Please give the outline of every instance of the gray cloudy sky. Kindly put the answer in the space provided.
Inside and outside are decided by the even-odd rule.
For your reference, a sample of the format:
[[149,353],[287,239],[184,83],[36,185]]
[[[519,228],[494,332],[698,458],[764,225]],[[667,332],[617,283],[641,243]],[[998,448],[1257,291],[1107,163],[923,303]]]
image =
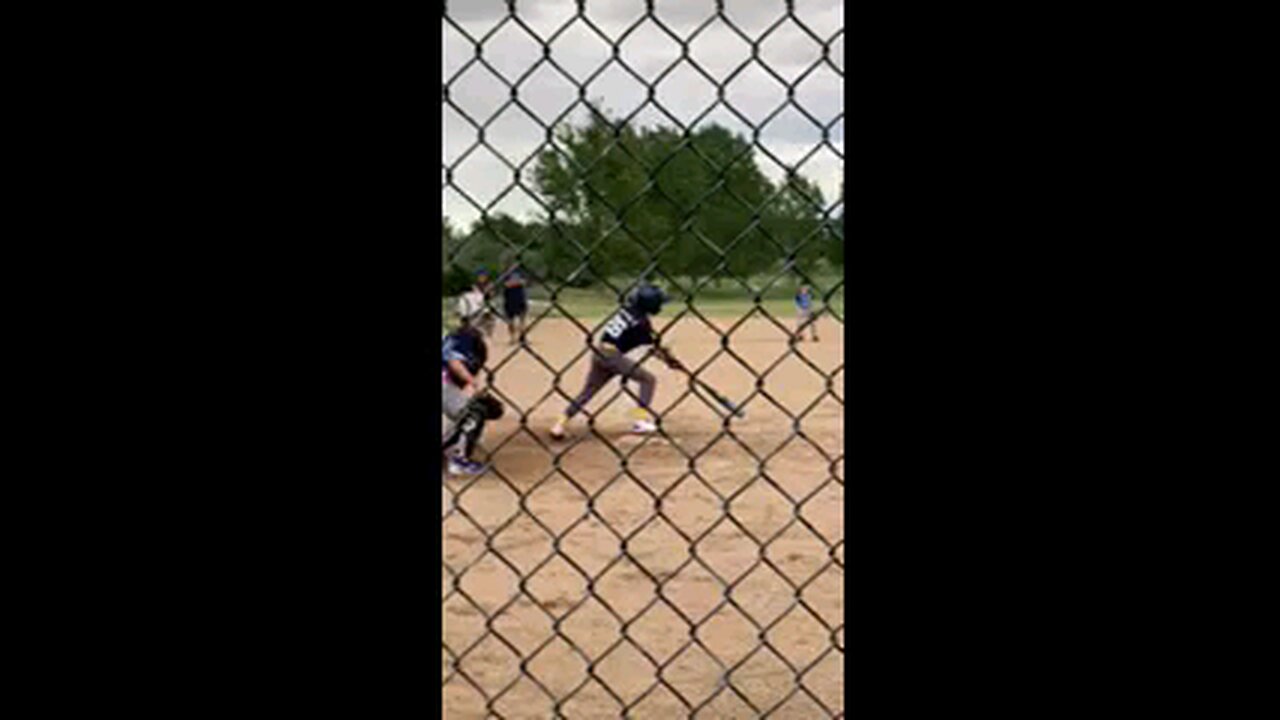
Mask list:
[[[794,0],[795,14],[817,37],[834,40],[830,59],[840,73],[823,64],[796,87],[795,100],[815,119],[830,126],[831,145],[844,154],[843,88],[844,36],[843,4],[837,0]],[[478,63],[457,75],[475,53],[472,44],[447,22],[443,24],[445,81],[450,81],[451,101],[481,125],[511,96],[509,88]],[[761,60],[780,76],[791,83],[821,57],[821,46],[789,20],[761,44]],[[676,118],[687,123],[716,101],[716,87],[683,62],[657,86],[656,99]],[[786,88],[754,63],[726,86],[725,101],[756,124],[786,100]],[[760,143],[782,161],[793,164],[821,142],[823,130],[790,106],[761,129]],[[542,58],[542,45],[510,21],[482,45],[484,59],[513,83]],[[579,21],[554,40],[551,57],[581,83],[611,56],[611,45]],[[692,42],[690,54],[717,82],[750,57],[750,45],[718,19]],[[485,139],[517,167],[546,141],[545,130],[514,105],[489,123]],[[648,21],[630,34],[620,47],[623,60],[649,82],[680,57],[679,45]],[[579,97],[576,87],[545,62],[518,86],[519,100],[548,124]],[[512,171],[483,148],[477,148],[454,171],[454,183],[482,205],[487,205],[512,183]],[[646,100],[646,87],[614,63],[588,85],[588,98],[601,99],[614,116],[629,114]],[[477,41],[507,17],[506,0],[454,0],[448,3],[448,16]],[[724,0],[725,13],[748,38],[756,38],[785,12],[785,0]],[[644,13],[645,0],[587,0],[586,15],[606,35],[615,39]],[[576,12],[575,0],[517,0],[515,13],[533,30],[546,39]],[[685,38],[715,11],[716,0],[656,0],[654,14],[676,34]],[[838,203],[844,159],[824,146],[800,168],[800,173],[819,183],[829,204]],[[476,140],[476,129],[447,104],[443,108],[445,165],[452,165]],[[444,189],[445,212],[457,224],[467,226],[479,213],[452,189]],[[517,188],[493,209],[528,219],[538,206]],[[720,105],[699,123],[718,123],[750,137],[749,128]],[[632,120],[639,125],[672,124],[651,104]],[[775,181],[783,175],[783,169],[757,150],[757,164]],[[580,107],[566,119],[580,125],[587,113]],[[531,172],[525,172],[525,183],[532,189]]]

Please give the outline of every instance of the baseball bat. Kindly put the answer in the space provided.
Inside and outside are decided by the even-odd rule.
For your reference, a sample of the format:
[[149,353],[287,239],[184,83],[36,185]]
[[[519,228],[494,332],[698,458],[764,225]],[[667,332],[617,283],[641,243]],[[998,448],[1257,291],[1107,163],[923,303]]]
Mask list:
[[695,377],[686,367],[672,356],[667,350],[659,348],[659,353],[664,359],[669,368],[683,372],[694,383],[705,391],[718,403],[736,417],[745,418],[745,412],[721,393],[699,378]]
[[726,409],[734,415],[740,418],[745,418],[745,411],[740,408],[712,387],[701,380],[690,375],[693,380],[714,399]]
[[[745,411],[739,407],[718,391],[700,379],[693,376],[686,367],[681,366],[671,369],[678,369],[683,372],[695,383],[710,395],[719,404],[735,416],[741,418],[746,418]],[[629,378],[623,378],[622,382],[624,389]]]

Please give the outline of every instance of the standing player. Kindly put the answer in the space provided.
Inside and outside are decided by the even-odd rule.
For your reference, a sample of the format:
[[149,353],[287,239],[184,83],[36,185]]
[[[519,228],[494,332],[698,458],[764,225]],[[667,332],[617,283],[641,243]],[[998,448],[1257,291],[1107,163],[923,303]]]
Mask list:
[[509,334],[509,344],[514,345],[519,341],[524,343],[524,319],[528,310],[527,293],[523,277],[518,269],[514,269],[508,275],[504,284],[504,312]]
[[819,342],[816,330],[816,326],[812,314],[813,295],[808,285],[802,285],[794,298],[797,309],[797,330],[795,335],[796,341],[803,341],[803,333],[806,326],[810,329],[811,337],[814,342]]
[[460,322],[479,330],[486,336],[491,333],[493,320],[487,306],[487,299],[490,289],[489,273],[487,269],[481,268],[476,271],[476,279],[472,287],[460,296],[457,305],[457,314]]
[[655,353],[670,367],[674,369],[682,367],[668,350],[657,344],[649,317],[658,314],[666,298],[659,288],[647,284],[641,286],[631,297],[626,305],[618,310],[605,326],[592,355],[591,366],[584,388],[557,420],[550,432],[552,439],[564,439],[565,426],[610,379],[618,375],[625,380],[634,380],[640,385],[639,406],[633,412],[634,419],[633,432],[643,434],[655,432],[657,428],[649,408],[656,388],[656,378],[627,355],[634,348],[653,344]]
[[442,412],[445,417],[443,447],[450,475],[475,475],[483,472],[484,466],[472,460],[471,456],[482,433],[485,420],[494,418],[493,408],[474,400],[480,397],[477,388],[477,375],[487,359],[487,349],[483,335],[475,328],[465,323],[444,338],[442,350]]

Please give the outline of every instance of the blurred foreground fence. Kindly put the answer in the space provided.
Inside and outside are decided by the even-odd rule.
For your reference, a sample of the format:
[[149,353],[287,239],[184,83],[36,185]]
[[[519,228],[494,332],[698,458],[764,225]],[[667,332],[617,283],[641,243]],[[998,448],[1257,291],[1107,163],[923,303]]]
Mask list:
[[[517,446],[546,460],[520,476],[496,463],[483,475],[446,485],[445,529],[463,527],[476,539],[475,551],[450,558],[448,532],[442,576],[443,603],[473,630],[447,632],[443,645],[446,717],[843,717],[843,683],[831,675],[844,661],[844,612],[810,602],[816,586],[843,581],[843,525],[813,521],[818,506],[843,496],[843,444],[805,430],[820,402],[843,404],[843,359],[818,363],[796,343],[794,322],[763,302],[765,295],[805,285],[813,288],[816,318],[835,331],[825,342],[836,344],[844,321],[843,298],[843,198],[831,203],[805,172],[819,155],[843,168],[843,110],[818,112],[804,105],[809,81],[819,76],[843,84],[843,20],[839,4],[762,0],[750,3],[470,2],[444,3],[443,27],[448,55],[442,98],[455,150],[446,154],[442,185],[449,214],[475,217],[470,233],[443,224],[442,253],[446,274],[469,275],[481,264],[500,274],[516,266],[543,285],[549,297],[533,307],[527,332],[556,320],[575,337],[573,353],[558,360],[538,344],[491,345],[489,374],[500,378],[519,358],[549,383],[531,403],[493,389],[508,406],[512,433],[485,439],[492,456]],[[733,361],[756,379],[739,402],[750,415],[757,407],[779,416],[764,447],[691,383],[670,404],[705,404],[710,435],[694,446],[672,440],[672,481],[658,488],[635,474],[637,450],[594,426],[565,445],[549,442],[537,414],[577,394],[563,375],[589,353],[606,317],[565,302],[566,288],[590,287],[621,300],[641,278],[659,284],[672,296],[663,333],[689,323],[708,338],[708,356],[689,370],[714,386],[716,362]],[[783,362],[805,366],[826,384],[814,398],[784,398],[766,381]],[[551,523],[531,499],[553,481],[582,502],[572,518]],[[604,564],[581,562],[569,540],[588,526],[606,534],[617,553]],[[767,492],[790,509],[765,531],[738,517],[748,498]],[[598,443],[613,464],[591,477],[576,476],[564,456],[582,443]],[[741,459],[731,469],[744,480],[733,488],[705,476],[702,459],[710,449],[727,447]],[[622,529],[599,505],[622,483],[633,489],[641,517]],[[744,355],[734,343],[750,322],[782,338],[772,359]],[[660,574],[634,549],[656,530],[681,556]],[[732,533],[743,561],[730,572],[705,558],[706,543],[716,534]],[[790,469],[810,480],[801,491],[779,479],[771,463],[788,449],[802,446],[810,461]],[[690,523],[674,510],[683,488],[695,488],[717,510],[704,522]],[[630,604],[604,588],[623,565],[649,590]],[[497,188],[478,193],[465,169],[481,155],[501,170]],[[693,571],[703,578],[705,599],[695,611],[669,588]],[[809,131],[813,144],[779,152],[769,133],[780,124]],[[736,295],[742,311],[710,317],[698,304],[715,283],[717,296]],[[511,513],[482,518],[480,489],[496,486],[511,500]],[[539,538],[536,556],[516,558],[505,539],[518,524]],[[553,570],[578,588],[556,606],[537,588]],[[515,115],[532,150],[512,157],[499,133]],[[626,83],[640,89],[634,109],[605,110],[611,87]],[[730,619],[742,626],[750,644],[728,653],[716,638]],[[805,573],[783,564],[773,547],[782,541],[804,548]],[[482,598],[475,579],[481,571],[510,578],[497,598]],[[567,67],[586,42],[604,49],[594,70]],[[467,87],[481,79],[499,89],[481,114]],[[571,89],[557,113],[538,88],[551,81]],[[768,613],[748,594],[763,574],[772,579]],[[706,106],[690,111],[686,88],[706,88]],[[695,667],[713,680],[696,687],[681,676]],[[574,623],[589,613],[595,618],[590,642]],[[770,66],[771,53],[799,59],[782,70]],[[527,64],[512,63],[519,46],[532,48]],[[517,198],[528,211],[525,220],[506,210]],[[552,656],[574,672],[546,670]],[[666,632],[640,632],[659,617]],[[465,623],[446,612],[445,625]]]

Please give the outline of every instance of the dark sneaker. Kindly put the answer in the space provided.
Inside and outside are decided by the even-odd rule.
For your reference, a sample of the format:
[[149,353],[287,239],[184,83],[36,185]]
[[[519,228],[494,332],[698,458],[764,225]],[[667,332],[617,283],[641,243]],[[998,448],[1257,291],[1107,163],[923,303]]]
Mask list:
[[474,461],[462,459],[451,459],[449,462],[449,472],[451,475],[472,476],[481,474],[485,469],[485,465]]

